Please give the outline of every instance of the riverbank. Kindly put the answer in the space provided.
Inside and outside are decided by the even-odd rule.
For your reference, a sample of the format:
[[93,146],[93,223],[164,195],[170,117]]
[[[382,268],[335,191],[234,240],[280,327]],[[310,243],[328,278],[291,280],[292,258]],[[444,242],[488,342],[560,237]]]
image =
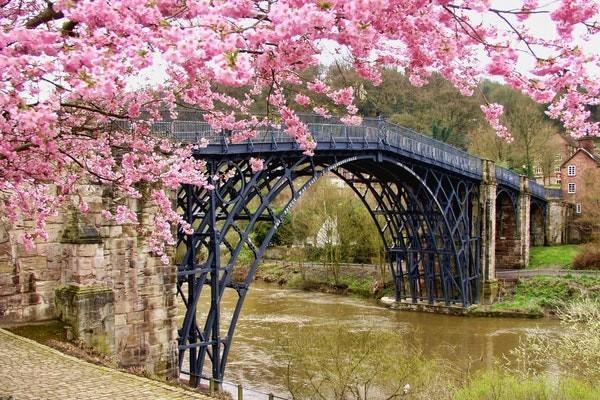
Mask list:
[[540,275],[525,279],[519,280],[516,286],[507,292],[500,295],[499,300],[490,306],[490,311],[521,311],[533,314],[540,314],[553,317],[557,308],[563,308],[580,301],[589,300],[600,301],[600,277],[583,275],[549,276]]
[[[600,276],[577,276],[573,275],[557,276],[547,276],[541,275],[519,280],[514,287],[504,287],[500,284],[499,296],[492,305],[475,305],[465,310],[455,311],[456,307],[430,306],[423,304],[384,302],[388,306],[394,303],[393,308],[404,310],[413,310],[446,314],[482,317],[537,318],[546,317],[554,317],[557,308],[563,308],[573,303],[587,299],[600,300]],[[283,287],[343,295],[353,295],[365,298],[379,299],[393,295],[393,284],[389,272],[379,266],[354,264],[340,265],[335,272],[332,266],[311,263],[273,261],[266,262],[258,268],[255,279],[269,283],[276,283]]]
[[[260,265],[256,271],[255,280],[262,281],[266,283],[275,283],[286,288],[342,295],[353,295],[365,298],[377,299],[393,293],[393,283],[387,266],[382,267],[370,264],[342,264],[335,266],[309,262],[287,262],[276,260],[269,260]],[[238,276],[233,275],[232,280],[246,275],[247,271],[243,269],[237,269]]]

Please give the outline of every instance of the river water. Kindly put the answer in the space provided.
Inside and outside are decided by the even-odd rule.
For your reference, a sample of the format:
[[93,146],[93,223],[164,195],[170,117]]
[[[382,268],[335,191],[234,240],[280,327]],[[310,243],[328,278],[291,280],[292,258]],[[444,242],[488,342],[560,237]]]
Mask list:
[[[225,381],[264,393],[272,393],[285,397],[287,393],[285,381],[286,374],[285,349],[281,343],[294,338],[289,335],[302,335],[303,328],[317,328],[321,332],[339,333],[339,327],[350,330],[378,330],[405,335],[409,341],[417,343],[428,356],[449,360],[455,368],[472,371],[492,366],[495,359],[508,354],[518,343],[520,337],[530,330],[560,331],[559,322],[543,319],[539,320],[490,318],[471,318],[403,311],[394,311],[378,305],[375,300],[288,289],[255,281],[248,292],[235,334],[226,372]],[[223,300],[223,314],[230,314],[235,304],[234,296],[226,296]],[[247,391],[245,399],[265,399],[264,395]],[[208,299],[201,298],[201,303],[206,303]]]

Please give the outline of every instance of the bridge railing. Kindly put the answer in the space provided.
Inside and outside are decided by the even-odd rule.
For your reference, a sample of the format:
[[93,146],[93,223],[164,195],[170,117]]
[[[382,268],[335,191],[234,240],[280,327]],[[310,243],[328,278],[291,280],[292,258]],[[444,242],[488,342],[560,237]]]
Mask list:
[[544,186],[538,183],[534,180],[530,179],[528,182],[529,189],[532,195],[537,197],[540,198],[545,198],[546,196],[546,190]]
[[560,188],[545,188],[545,196],[548,200],[548,198],[557,199],[562,198],[562,189]]
[[480,176],[482,173],[481,159],[446,143],[438,141],[405,127],[386,122],[383,122],[381,127],[385,132],[385,138],[390,145],[418,155],[422,157],[449,165],[461,170]]
[[[481,175],[481,163],[480,159],[452,146],[418,133],[410,129],[384,121],[380,119],[366,118],[361,126],[348,126],[335,119],[331,121],[318,117],[301,116],[317,143],[329,143],[334,146],[343,143],[349,145],[365,143],[371,144],[378,143],[391,146],[433,162],[445,164],[466,172],[476,175]],[[177,121],[157,122],[153,124],[152,129],[154,133],[171,137],[187,142],[199,142],[202,138],[214,145],[223,144],[226,139],[228,144],[236,144],[230,139],[236,137],[237,132],[222,133],[213,131],[207,122],[200,121]],[[259,127],[254,138],[242,142],[249,144],[269,143],[274,145],[293,142],[292,138],[280,127]]]
[[499,183],[513,188],[518,190],[520,187],[520,175],[515,172],[500,166],[496,165],[495,169],[496,173],[496,179]]
[[[317,143],[328,143],[333,146],[340,144],[350,146],[354,145],[380,143],[417,156],[426,161],[442,164],[478,176],[482,174],[481,159],[446,143],[441,142],[405,127],[388,122],[380,118],[364,118],[361,126],[346,126],[336,116],[326,119],[322,116],[307,114],[299,114],[300,119],[307,124]],[[152,131],[156,134],[190,143],[198,143],[202,139],[207,140],[209,144],[226,146],[235,144],[234,140],[239,132],[223,132],[213,130],[208,123],[198,119],[191,120],[179,120],[156,122],[152,124]],[[254,138],[241,141],[248,145],[268,143],[274,145],[295,142],[281,126],[265,126],[257,128]],[[499,183],[517,190],[520,188],[520,175],[504,167],[496,166],[496,178]],[[560,198],[562,194],[560,189],[547,189],[530,179],[529,185],[532,195],[542,198]],[[121,129],[127,126],[126,121],[116,121]]]

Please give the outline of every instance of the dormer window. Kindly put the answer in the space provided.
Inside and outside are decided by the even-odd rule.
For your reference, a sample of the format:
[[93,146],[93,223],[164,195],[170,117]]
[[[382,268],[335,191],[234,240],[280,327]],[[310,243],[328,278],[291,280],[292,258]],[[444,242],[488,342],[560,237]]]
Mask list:
[[574,165],[568,165],[567,171],[567,175],[570,176],[575,176],[576,174],[576,166]]

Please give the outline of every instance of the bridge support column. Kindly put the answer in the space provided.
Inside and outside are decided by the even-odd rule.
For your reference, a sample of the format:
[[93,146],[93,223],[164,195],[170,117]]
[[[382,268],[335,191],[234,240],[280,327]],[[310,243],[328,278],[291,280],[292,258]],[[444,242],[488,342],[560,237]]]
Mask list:
[[560,199],[549,199],[547,205],[545,231],[546,243],[549,245],[567,244],[567,221],[568,209],[565,203]]
[[518,214],[518,230],[520,245],[520,263],[521,268],[527,268],[529,262],[530,242],[530,230],[531,200],[531,196],[527,177],[521,175]]
[[[490,303],[496,297],[498,288],[496,279],[495,268],[496,216],[496,202],[497,184],[495,170],[495,163],[490,160],[482,160],[483,179],[480,188],[479,204],[478,211],[479,215],[474,217],[474,224],[480,224],[481,239],[480,243],[481,249],[480,255],[481,259],[482,275],[481,304]],[[475,228],[474,232],[478,232]]]

